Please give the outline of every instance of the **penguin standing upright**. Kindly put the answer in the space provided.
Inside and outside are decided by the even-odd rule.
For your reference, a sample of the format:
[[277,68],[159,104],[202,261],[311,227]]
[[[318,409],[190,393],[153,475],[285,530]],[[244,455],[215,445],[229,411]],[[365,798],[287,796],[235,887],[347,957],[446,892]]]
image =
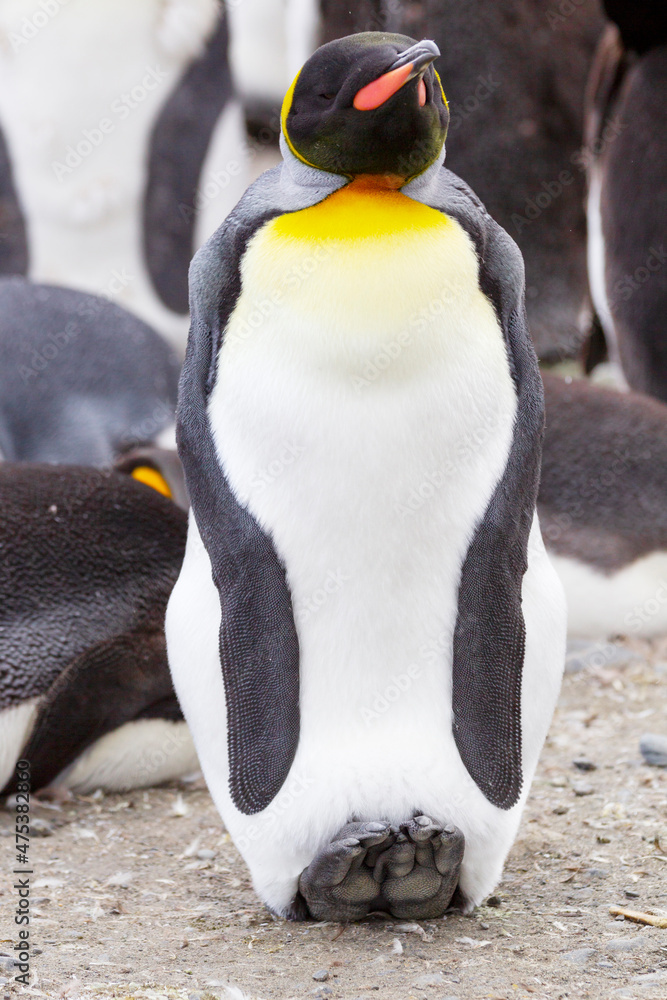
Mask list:
[[[187,270],[191,256],[238,200],[246,185],[246,144],[240,106],[234,97],[227,55],[228,34],[225,6],[217,0],[102,0],[92,5],[82,0],[53,5],[54,13],[37,9],[31,0],[5,0],[0,9],[0,125],[9,155],[0,158],[0,189],[12,211],[7,230],[16,251],[0,263],[7,273],[20,271],[34,280],[73,286],[110,296],[138,314],[182,350],[187,332]],[[19,254],[22,232],[27,236],[27,257]]]
[[542,385],[525,321],[522,256],[466,185],[442,166],[449,110],[433,64],[436,44],[389,33],[361,33],[324,45],[308,60],[285,96],[282,114],[282,165],[262,175],[192,262],[190,278],[192,324],[180,389],[177,432],[192,508],[184,564],[167,609],[169,666],[210,790],[267,906],[286,917],[354,919],[379,908],[405,918],[442,915],[456,889],[467,910],[495,886],[514,836],[557,696],[564,654],[563,593],[544,551],[535,514],[543,420]]
[[667,226],[667,149],[665,105],[667,98],[667,14],[660,0],[645,0],[640,4],[619,0],[605,0],[606,11],[615,24],[609,24],[600,42],[587,87],[585,149],[588,171],[588,270],[592,297],[605,337],[610,359],[618,365],[629,387],[667,402],[667,333],[665,319],[667,304],[667,251],[663,243]]

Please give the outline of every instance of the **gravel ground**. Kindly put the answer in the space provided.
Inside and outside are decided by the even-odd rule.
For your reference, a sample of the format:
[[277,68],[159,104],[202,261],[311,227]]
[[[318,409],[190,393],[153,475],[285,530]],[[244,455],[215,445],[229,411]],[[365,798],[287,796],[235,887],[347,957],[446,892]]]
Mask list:
[[646,731],[667,734],[667,642],[661,646],[635,643],[575,651],[517,840],[496,893],[468,919],[457,914],[419,924],[377,919],[346,927],[330,923],[290,924],[269,916],[255,897],[247,875],[202,782],[122,795],[81,797],[59,804],[33,801],[33,818],[42,835],[31,838],[33,954],[28,988],[12,981],[13,911],[18,897],[12,886],[13,812],[0,812],[4,864],[0,892],[3,921],[0,949],[0,996],[213,1000],[222,997],[284,1000],[309,997],[450,1000],[529,998],[641,998],[663,1000],[667,997],[667,930],[610,917],[610,905],[667,915],[667,771],[643,764],[637,747]]

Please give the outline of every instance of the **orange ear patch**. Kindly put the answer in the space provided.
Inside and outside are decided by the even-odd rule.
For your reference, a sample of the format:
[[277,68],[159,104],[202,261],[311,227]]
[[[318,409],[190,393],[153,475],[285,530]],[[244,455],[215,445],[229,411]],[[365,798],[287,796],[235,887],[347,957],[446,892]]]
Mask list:
[[137,480],[152,488],[163,495],[171,499],[172,495],[171,491],[164,477],[156,470],[149,466],[136,466],[131,473],[132,478]]
[[359,110],[373,110],[381,105],[400,89],[410,76],[413,70],[413,63],[408,64],[387,72],[358,91],[353,102],[354,107]]

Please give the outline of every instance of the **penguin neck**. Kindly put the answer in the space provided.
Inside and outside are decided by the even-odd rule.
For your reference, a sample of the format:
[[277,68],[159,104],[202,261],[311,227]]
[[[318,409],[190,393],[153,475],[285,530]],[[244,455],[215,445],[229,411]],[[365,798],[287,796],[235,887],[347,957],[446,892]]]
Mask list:
[[398,190],[405,184],[406,178],[397,174],[360,174],[355,175],[349,186],[354,188],[359,191]]

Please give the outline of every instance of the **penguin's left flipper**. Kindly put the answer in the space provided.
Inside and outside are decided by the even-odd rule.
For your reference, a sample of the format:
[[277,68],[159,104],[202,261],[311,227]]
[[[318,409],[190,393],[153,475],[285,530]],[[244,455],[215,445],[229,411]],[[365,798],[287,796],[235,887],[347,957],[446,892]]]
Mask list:
[[158,710],[160,716],[181,720],[182,716],[173,689],[167,665],[165,639],[161,632],[144,634],[121,635],[90,648],[69,664],[45,695],[35,727],[21,756],[31,762],[32,787],[37,790],[48,785],[89,746],[103,736],[124,724],[142,717],[151,717]]
[[347,921],[360,919],[373,911],[385,911],[404,919],[429,919],[442,916],[449,905],[456,888],[465,844],[463,834],[454,827],[442,828],[425,816],[417,816],[398,830],[383,823],[347,823],[302,872],[299,881],[299,893],[289,915],[293,919],[305,919],[308,915],[319,920]]
[[512,238],[492,220],[475,194],[454,174],[442,167],[434,184],[415,180],[402,191],[456,220],[469,236],[478,256],[478,285],[494,308],[506,347],[508,362],[517,398],[515,425],[505,468],[471,540],[461,571],[453,649],[452,688],[453,734],[465,768],[488,800],[499,808],[510,809],[518,802],[523,785],[522,752],[521,689],[525,646],[525,625],[522,608],[522,580],[528,564],[528,541],[534,519],[539,482],[544,421],[544,397],[537,359],[528,331],[525,307],[523,258]]

